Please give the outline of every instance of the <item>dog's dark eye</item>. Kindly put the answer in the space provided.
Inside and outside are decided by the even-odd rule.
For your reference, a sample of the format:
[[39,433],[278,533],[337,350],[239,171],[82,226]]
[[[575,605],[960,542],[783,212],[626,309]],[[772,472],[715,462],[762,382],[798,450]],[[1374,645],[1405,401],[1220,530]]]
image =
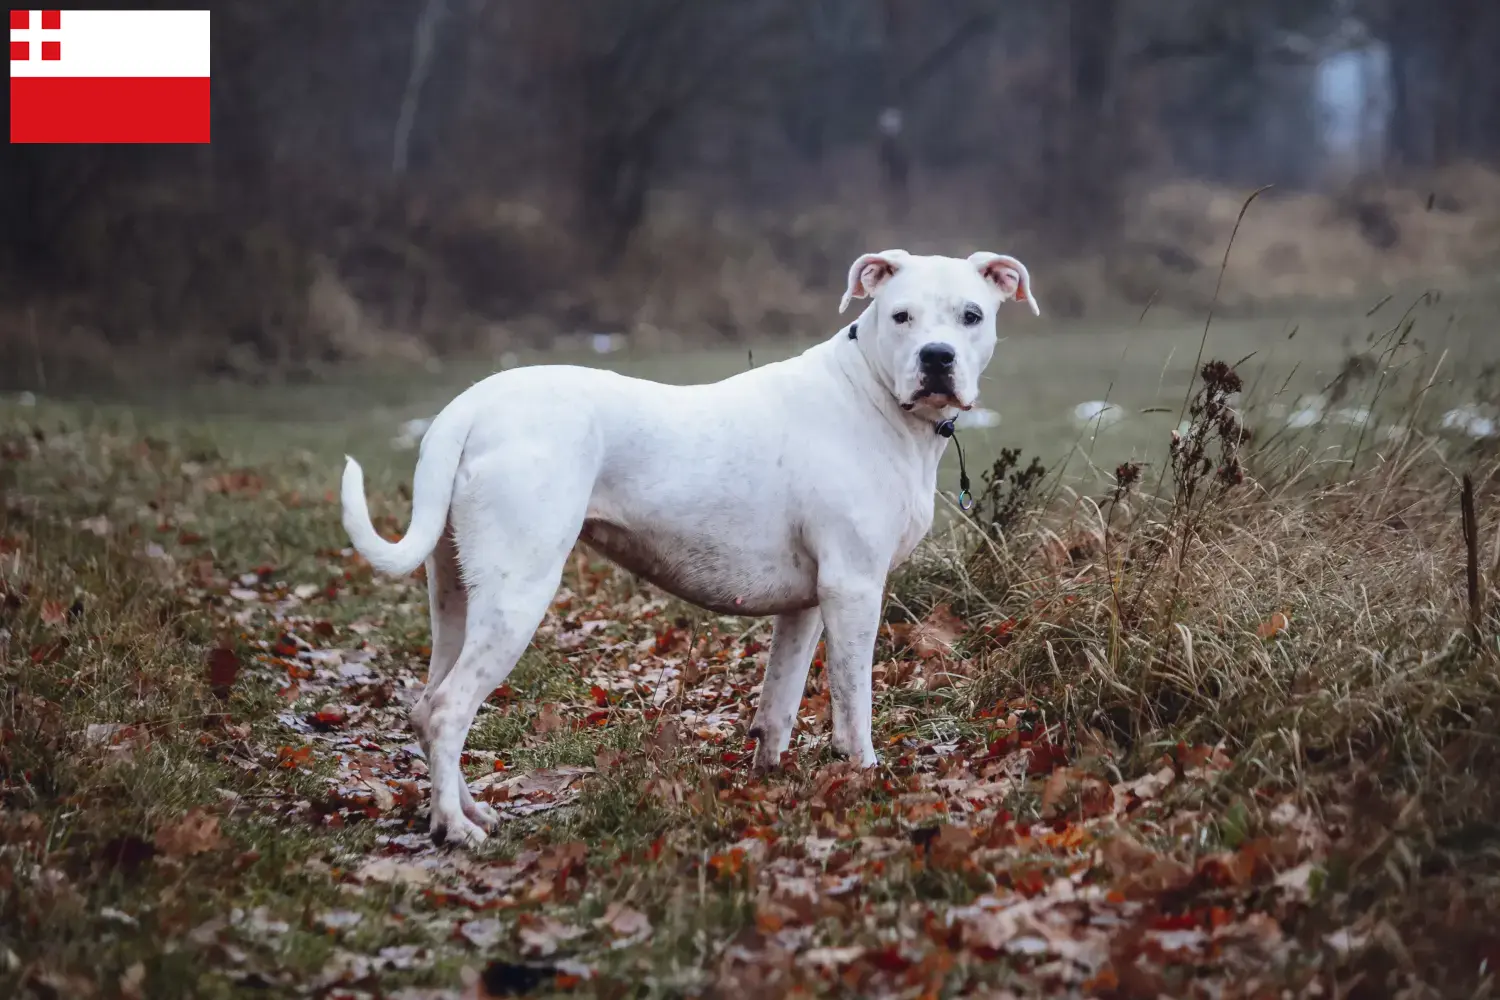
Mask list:
[[898,324],[904,324],[910,321],[910,315],[908,311],[904,310],[900,310],[892,314],[893,321]]
[[965,326],[974,326],[981,322],[983,318],[983,314],[977,307],[969,306],[965,308],[962,319]]

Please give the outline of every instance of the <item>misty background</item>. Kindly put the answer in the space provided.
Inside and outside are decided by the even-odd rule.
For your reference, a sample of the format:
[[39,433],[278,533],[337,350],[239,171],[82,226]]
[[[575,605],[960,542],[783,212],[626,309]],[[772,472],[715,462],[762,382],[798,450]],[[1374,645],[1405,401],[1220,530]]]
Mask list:
[[213,144],[199,147],[9,146],[0,158],[0,378],[12,388],[107,380],[133,370],[246,378],[307,377],[353,362],[416,364],[587,341],[666,350],[828,334],[849,261],[868,250],[1013,253],[1031,266],[1048,323],[1207,307],[1230,230],[1248,191],[1272,183],[1245,221],[1218,301],[1231,317],[1433,283],[1464,287],[1491,281],[1500,253],[1500,7],[1490,0],[411,0],[262,0],[213,10]]

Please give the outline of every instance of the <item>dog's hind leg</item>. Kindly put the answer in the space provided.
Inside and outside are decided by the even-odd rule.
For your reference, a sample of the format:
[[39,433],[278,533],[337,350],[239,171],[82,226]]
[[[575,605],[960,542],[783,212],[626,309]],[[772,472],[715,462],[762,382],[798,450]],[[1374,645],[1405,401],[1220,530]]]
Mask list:
[[[452,526],[450,522],[425,564],[428,585],[431,626],[431,658],[426,685],[412,712],[412,727],[425,754],[431,753],[427,722],[430,711],[429,695],[437,689],[458,660],[464,645],[468,602],[467,589],[463,581]],[[460,784],[461,809],[467,818],[487,830],[492,830],[499,819],[490,805],[474,801],[467,784]]]
[[455,539],[450,523],[425,565],[428,587],[432,645],[426,692],[435,689],[455,664],[463,647],[468,603],[467,589],[462,578]]
[[781,753],[787,749],[803,695],[810,663],[823,627],[820,611],[814,608],[778,616],[774,621],[771,648],[759,702],[750,735],[758,739],[752,765],[756,771],[771,771],[779,765]]
[[468,603],[463,646],[456,663],[425,697],[429,765],[432,784],[431,833],[434,842],[479,843],[486,834],[463,807],[466,789],[459,761],[465,739],[480,704],[507,677],[526,648],[557,591],[566,559],[581,530],[588,494],[584,488],[564,492],[576,502],[565,505],[529,493],[529,484],[510,485],[493,475],[472,494],[485,496],[486,504],[471,511],[455,508],[456,539],[464,556]]

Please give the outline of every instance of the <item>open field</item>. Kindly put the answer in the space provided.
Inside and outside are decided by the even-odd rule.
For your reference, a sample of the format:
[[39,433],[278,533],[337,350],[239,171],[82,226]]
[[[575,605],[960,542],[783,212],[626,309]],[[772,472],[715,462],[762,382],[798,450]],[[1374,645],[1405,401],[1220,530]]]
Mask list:
[[[1214,319],[1206,336],[1203,320],[1148,312],[1085,322],[1033,318],[1016,310],[1001,317],[1001,342],[983,382],[981,405],[999,413],[999,425],[965,430],[962,441],[975,469],[987,466],[1003,447],[1019,449],[1069,477],[1091,479],[1091,462],[1109,471],[1121,460],[1152,460],[1176,425],[1200,354],[1238,361],[1247,386],[1242,408],[1261,433],[1279,432],[1309,397],[1327,392],[1354,359],[1363,357],[1326,409],[1347,412],[1375,403],[1374,437],[1406,419],[1413,384],[1421,386],[1424,412],[1432,418],[1489,390],[1478,380],[1484,368],[1500,361],[1500,341],[1493,334],[1500,301],[1499,291],[1424,297],[1422,289],[1408,289],[1383,301],[1324,306],[1264,319]],[[95,398],[71,394],[63,400],[88,412],[117,413],[140,428],[178,424],[222,430],[242,459],[267,460],[297,447],[325,461],[356,453],[373,478],[372,489],[388,490],[410,475],[410,455],[390,446],[403,421],[432,415],[466,386],[503,366],[500,358],[451,364],[434,371],[417,367],[352,369],[319,383],[268,386],[222,381],[167,386],[146,380]],[[582,347],[512,356],[506,362],[587,364],[672,383],[709,381],[789,356],[819,337],[666,353],[626,350],[600,355]],[[1358,438],[1359,429],[1335,413],[1323,425],[1323,443],[1337,446]],[[1075,408],[1090,401],[1115,403],[1120,409],[1101,420],[1079,420]],[[951,448],[945,462],[944,489],[956,489],[957,465]],[[853,316],[835,317],[830,307],[828,334]]]
[[[1372,315],[1322,315],[1298,328],[1280,321],[1214,323],[1203,358],[1241,359],[1255,447],[1228,432],[1222,392],[1195,379],[1202,325],[1148,322],[1117,336],[1014,322],[985,389],[1001,425],[962,433],[973,473],[1011,446],[1067,472],[1033,488],[1004,486],[984,501],[993,529],[943,526],[893,584],[876,666],[878,770],[856,773],[829,755],[827,685],[816,662],[785,774],[750,776],[744,736],[769,637],[766,623],[715,617],[672,603],[580,552],[533,648],[482,713],[469,742],[468,776],[509,821],[476,857],[434,850],[426,840],[425,771],[404,720],[427,664],[424,585],[376,577],[346,546],[332,494],[344,451],[365,461],[378,526],[403,530],[412,453],[391,446],[402,420],[430,414],[475,374],[466,370],[293,387],[140,387],[131,398],[0,407],[0,994],[45,997],[597,995],[606,996],[1487,996],[1500,958],[1500,695],[1494,611],[1469,604],[1456,479],[1470,471],[1477,486],[1480,593],[1493,586],[1500,508],[1492,446],[1438,428],[1442,412],[1488,393],[1478,369],[1500,353],[1480,306],[1425,304],[1403,334],[1397,300]],[[1286,437],[1268,430],[1366,350],[1377,360],[1325,408],[1377,411],[1369,440],[1347,422]],[[738,350],[661,358],[605,355],[612,367],[682,381],[727,373],[745,362]],[[1070,417],[1079,401],[1119,400],[1126,419],[1094,436]],[[1112,500],[1084,458],[1111,474],[1131,458],[1151,463]],[[1174,462],[1165,445],[1190,390],[1199,412]]]

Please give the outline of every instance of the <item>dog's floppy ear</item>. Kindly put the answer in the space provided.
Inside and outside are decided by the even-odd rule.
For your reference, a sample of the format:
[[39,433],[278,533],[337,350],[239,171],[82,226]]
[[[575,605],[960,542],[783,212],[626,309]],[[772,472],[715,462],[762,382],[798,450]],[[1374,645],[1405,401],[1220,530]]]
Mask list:
[[895,249],[877,253],[867,253],[856,259],[849,270],[846,290],[840,303],[839,312],[843,314],[852,299],[869,297],[902,267],[908,255],[905,250]]
[[1012,257],[988,252],[978,252],[971,255],[968,259],[979,271],[982,276],[1000,289],[1004,300],[1012,299],[1028,303],[1033,313],[1040,316],[1040,308],[1032,289],[1028,271],[1024,264]]

